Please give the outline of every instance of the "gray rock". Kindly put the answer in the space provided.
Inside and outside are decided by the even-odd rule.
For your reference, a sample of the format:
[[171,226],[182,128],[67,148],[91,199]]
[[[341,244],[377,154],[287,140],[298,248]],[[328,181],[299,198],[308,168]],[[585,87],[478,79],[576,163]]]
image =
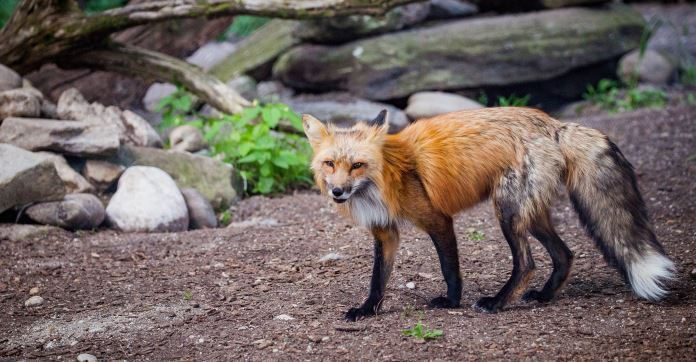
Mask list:
[[258,98],[261,102],[268,103],[272,103],[281,102],[282,99],[286,99],[291,97],[294,95],[294,91],[292,89],[285,86],[280,82],[276,81],[266,81],[258,83],[257,88],[257,92]]
[[104,191],[110,188],[118,179],[125,170],[124,166],[101,160],[86,160],[85,164],[82,170],[82,173],[87,180],[94,185],[101,191]]
[[12,207],[40,201],[60,200],[65,194],[65,187],[52,163],[30,152],[8,144],[0,144],[0,192],[0,213]]
[[0,92],[0,121],[7,117],[39,117],[41,110],[41,100],[37,97],[35,93],[30,90],[19,88]]
[[176,92],[177,88],[175,85],[168,83],[153,83],[147,90],[142,102],[145,109],[151,112],[159,112],[159,105],[162,100],[168,96]]
[[193,153],[201,150],[207,147],[207,144],[203,137],[202,133],[198,128],[188,125],[184,125],[177,127],[170,132],[169,137],[170,145],[172,150],[184,152],[189,152]]
[[629,83],[634,79],[638,81],[655,85],[664,85],[668,83],[676,73],[676,66],[666,57],[657,51],[647,48],[641,60],[639,50],[635,50],[628,53],[622,57],[619,63],[618,75],[624,82]]
[[638,46],[644,25],[642,16],[630,8],[619,4],[599,8],[567,8],[523,14],[457,20],[411,30],[377,36],[337,46],[301,45],[285,53],[274,65],[273,74],[287,85],[300,89],[318,91],[340,88],[367,99],[380,100],[404,97],[422,90],[471,88],[510,85],[552,79],[577,68],[611,60]]
[[162,147],[162,141],[158,134],[150,124],[144,119],[138,115],[128,110],[123,111],[117,107],[112,106],[106,107],[98,103],[88,103],[76,88],[71,88],[62,93],[58,102],[57,111],[59,117],[64,120],[74,120],[88,122],[96,124],[108,124],[116,127],[121,143],[149,147]]
[[0,240],[8,240],[14,242],[26,241],[31,239],[44,238],[49,235],[53,235],[65,233],[63,229],[57,227],[44,225],[14,224],[0,224]]
[[140,147],[125,146],[120,149],[118,156],[112,161],[127,167],[139,165],[157,167],[168,173],[176,182],[179,188],[195,188],[211,203],[216,210],[221,210],[232,204],[243,191],[239,177],[235,169],[230,165],[208,157],[199,156],[188,153]]
[[381,110],[386,109],[389,111],[387,116],[390,127],[389,133],[395,133],[406,127],[409,123],[408,119],[405,113],[396,107],[386,104],[374,102],[362,99],[343,93],[330,93],[317,96],[305,96],[281,100],[296,112],[310,114],[324,122],[332,123],[342,127],[349,127],[359,121],[369,121],[379,114]]
[[58,119],[59,117],[57,111],[57,105],[54,103],[45,99],[41,102],[41,109],[40,114],[42,118],[53,119]]
[[253,100],[258,97],[257,90],[257,85],[256,81],[252,78],[246,75],[240,75],[229,80],[226,84],[230,87],[235,90],[241,95],[245,98],[249,100]]
[[12,144],[25,149],[35,151],[44,150],[79,156],[107,156],[115,154],[119,147],[119,141],[118,130],[112,124],[96,124],[91,122],[77,121],[59,121],[43,119],[9,117],[5,119],[0,127],[0,142]]
[[34,153],[41,158],[52,162],[57,171],[58,175],[65,184],[66,192],[70,194],[75,193],[90,193],[95,190],[93,185],[71,167],[69,165],[63,156],[49,152],[42,151]]
[[77,361],[80,362],[96,362],[98,361],[96,357],[93,355],[85,353],[84,353],[77,355]]
[[218,224],[216,215],[211,205],[206,198],[195,189],[191,188],[183,188],[181,192],[186,202],[189,215],[189,229],[197,229],[216,228]]
[[367,36],[399,30],[419,23],[426,19],[430,10],[430,2],[421,2],[393,8],[383,16],[355,15],[336,17],[329,17],[310,20],[301,23],[296,33],[299,38],[309,42],[324,43],[336,43],[348,41]]
[[43,298],[37,295],[31,297],[24,302],[25,307],[35,307],[40,305],[43,304],[44,300]]
[[478,7],[474,4],[468,1],[454,0],[430,0],[430,12],[428,18],[433,19],[443,19],[461,17],[473,15],[478,12]]
[[481,104],[468,98],[461,96],[457,94],[441,92],[419,92],[410,96],[408,100],[408,107],[404,110],[410,118],[414,120],[431,117],[441,114],[467,109],[473,109],[484,108]]
[[72,230],[97,228],[104,220],[105,216],[105,210],[100,200],[94,195],[81,193],[83,194],[69,194],[61,201],[39,203],[31,206],[26,210],[26,214],[34,221],[41,224],[56,226],[66,229]]
[[478,5],[482,10],[486,11],[490,10],[500,12],[514,12],[545,9],[552,9],[571,6],[592,5],[606,2],[609,0],[473,0],[472,2]]
[[119,230],[130,232],[174,232],[187,230],[189,222],[187,209],[185,201],[176,184],[167,173],[155,167],[139,166],[128,167],[119,180],[117,190],[111,199],[106,209],[106,215],[111,226]]
[[22,80],[21,76],[11,69],[0,63],[0,92],[22,87]]

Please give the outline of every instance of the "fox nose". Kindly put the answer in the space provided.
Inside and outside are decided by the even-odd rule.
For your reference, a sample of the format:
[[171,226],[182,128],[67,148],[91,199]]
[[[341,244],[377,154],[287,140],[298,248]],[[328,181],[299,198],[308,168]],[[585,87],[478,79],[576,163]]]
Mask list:
[[342,195],[344,193],[343,189],[338,187],[334,187],[332,190],[332,193],[334,197],[338,197]]

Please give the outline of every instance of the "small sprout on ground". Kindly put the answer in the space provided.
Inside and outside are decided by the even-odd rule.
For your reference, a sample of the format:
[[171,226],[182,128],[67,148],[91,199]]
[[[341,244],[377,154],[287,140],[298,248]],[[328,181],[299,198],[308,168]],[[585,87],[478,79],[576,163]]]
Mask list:
[[443,336],[444,332],[441,330],[431,330],[426,327],[419,321],[414,327],[407,329],[402,330],[402,335],[416,338],[422,340],[430,340],[438,338]]
[[219,221],[221,226],[226,226],[230,224],[231,218],[231,214],[230,210],[226,210],[222,212],[219,217]]
[[531,96],[530,94],[520,97],[513,93],[508,97],[499,96],[497,102],[498,106],[503,107],[522,107],[527,106]]
[[187,301],[190,301],[193,297],[193,296],[192,292],[187,290],[183,292],[183,299]]
[[467,228],[467,236],[470,240],[475,241],[480,241],[484,240],[485,236],[485,234],[473,228],[469,228],[468,230]]
[[695,97],[694,93],[688,93],[686,97],[686,101],[689,106],[696,104],[696,95]]

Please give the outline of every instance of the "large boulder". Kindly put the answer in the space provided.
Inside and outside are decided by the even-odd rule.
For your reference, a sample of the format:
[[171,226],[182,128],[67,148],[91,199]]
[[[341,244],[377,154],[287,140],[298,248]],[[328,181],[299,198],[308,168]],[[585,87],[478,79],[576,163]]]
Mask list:
[[106,214],[110,225],[118,230],[130,232],[174,232],[187,230],[189,222],[187,207],[184,199],[176,184],[166,172],[154,167],[135,166],[127,169],[119,179],[117,191],[110,200],[106,210]]
[[232,166],[212,158],[194,155],[189,153],[163,150],[150,148],[127,146],[123,146],[118,155],[113,161],[127,167],[142,165],[156,167],[165,171],[172,177],[180,188],[196,188],[211,203],[216,210],[221,210],[232,204],[243,191],[238,174]]
[[571,6],[594,5],[607,2],[610,0],[473,0],[472,2],[478,5],[483,11],[512,12],[547,9],[552,9]]
[[12,207],[40,201],[60,200],[65,194],[65,187],[52,163],[30,152],[8,144],[0,144],[0,192],[0,213]]
[[64,120],[74,120],[99,124],[108,124],[116,127],[120,141],[124,144],[129,144],[138,146],[155,147],[162,147],[162,141],[159,135],[149,123],[144,119],[130,110],[122,110],[117,107],[113,106],[106,107],[98,103],[89,103],[77,89],[71,88],[62,93],[57,106],[57,112],[59,117]]
[[368,99],[381,100],[404,97],[418,91],[500,86],[545,80],[560,76],[576,68],[614,59],[638,46],[645,22],[641,15],[626,6],[615,4],[610,6],[595,9],[579,8],[568,8],[516,15],[467,19],[438,24],[413,30],[383,35],[336,46],[304,45],[296,47],[283,55],[274,66],[274,74],[287,85],[305,90],[320,91],[341,88]]
[[430,9],[430,2],[421,2],[393,8],[383,16],[353,15],[337,17],[329,17],[310,20],[301,23],[295,35],[306,41],[320,43],[338,43],[348,41],[367,36],[400,30],[421,22],[428,16]]
[[25,149],[33,151],[43,150],[78,156],[105,156],[114,155],[119,147],[119,140],[118,131],[114,125],[104,123],[100,124],[82,121],[61,121],[42,119],[9,117],[5,119],[0,127],[0,142],[12,144]]
[[633,81],[638,81],[655,85],[665,85],[672,79],[676,72],[676,66],[665,56],[656,50],[647,49],[641,57],[639,50],[635,50],[628,53],[622,57],[619,63],[618,75],[624,82],[629,83]]
[[43,159],[52,162],[60,178],[64,183],[66,188],[66,192],[70,194],[75,193],[89,193],[95,190],[93,185],[71,167],[63,156],[49,152],[41,151],[34,154]]
[[395,133],[406,127],[409,123],[408,118],[404,112],[393,106],[382,103],[374,102],[359,98],[343,93],[330,93],[316,96],[304,96],[292,98],[286,98],[281,100],[296,112],[310,114],[323,121],[335,124],[342,127],[349,127],[360,121],[368,121],[372,119],[384,109],[387,109],[388,113],[387,118],[390,126],[389,133]]
[[216,228],[218,225],[217,218],[212,206],[204,196],[195,189],[191,188],[180,189],[186,203],[189,215],[189,229],[197,229]]
[[41,110],[41,99],[33,92],[26,89],[19,88],[0,92],[0,122],[7,117],[36,117],[40,116]]
[[430,12],[428,18],[431,19],[444,19],[475,15],[478,11],[478,7],[474,4],[468,1],[456,0],[430,0]]
[[70,230],[87,229],[93,229],[99,226],[103,221],[105,217],[105,210],[100,200],[92,194],[79,193],[66,195],[64,199],[60,201],[38,203],[27,208],[26,213],[33,221],[42,224],[56,226]]
[[484,108],[481,104],[468,98],[461,96],[457,94],[441,92],[419,92],[410,96],[408,100],[408,105],[405,111],[408,116],[414,120],[431,117],[442,114],[467,109],[473,109]]
[[13,70],[9,68],[2,64],[0,64],[0,92],[1,92],[22,87],[22,77]]

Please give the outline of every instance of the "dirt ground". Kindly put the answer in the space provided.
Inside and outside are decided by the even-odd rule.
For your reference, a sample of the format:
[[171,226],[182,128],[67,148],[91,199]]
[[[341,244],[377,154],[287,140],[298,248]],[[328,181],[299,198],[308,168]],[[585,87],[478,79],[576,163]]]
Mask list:
[[[345,310],[361,303],[366,294],[372,263],[372,241],[365,231],[348,225],[317,193],[307,192],[275,198],[252,197],[234,208],[234,222],[230,228],[171,234],[125,234],[108,231],[72,233],[50,229],[27,234],[10,225],[0,226],[0,331],[0,360],[74,360],[79,353],[90,353],[102,360],[469,360],[523,359],[548,360],[590,359],[693,360],[696,353],[696,270],[696,201],[696,107],[649,110],[608,117],[583,118],[577,121],[607,131],[637,168],[640,184],[652,215],[656,232],[680,270],[669,299],[656,304],[636,299],[613,269],[609,269],[582,230],[566,199],[558,203],[553,221],[577,257],[571,278],[559,297],[547,305],[517,303],[497,315],[478,314],[468,306],[481,296],[494,294],[506,280],[511,268],[510,253],[487,203],[459,215],[456,221],[464,283],[463,309],[434,310],[424,307],[427,300],[444,292],[435,251],[426,235],[410,227],[403,231],[402,244],[382,312],[375,318],[349,324],[342,320]],[[420,321],[430,329],[441,329],[445,336],[423,343],[400,332]],[[550,261],[538,242],[532,242],[538,270],[531,285],[540,286],[549,273]],[[39,307],[24,307],[34,286],[45,300]],[[482,241],[473,241],[472,229],[484,234]],[[338,260],[319,261],[329,254]]]

